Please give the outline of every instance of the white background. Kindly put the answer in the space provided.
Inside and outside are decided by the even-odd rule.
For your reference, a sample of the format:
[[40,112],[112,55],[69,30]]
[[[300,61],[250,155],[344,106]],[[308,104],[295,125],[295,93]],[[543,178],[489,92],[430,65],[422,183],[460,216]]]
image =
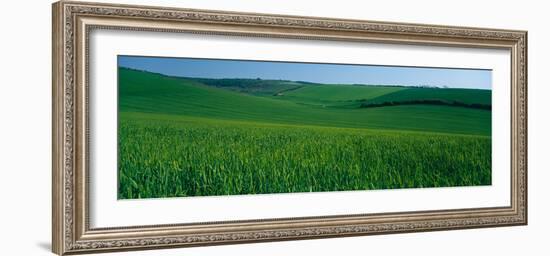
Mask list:
[[[550,22],[544,1],[429,1],[425,0],[407,1],[388,0],[382,1],[307,1],[303,0],[219,1],[208,0],[196,1],[172,1],[118,0],[118,2],[214,9],[378,20],[519,29],[529,29],[529,226],[360,237],[222,246],[124,253],[110,255],[347,255],[388,255],[404,254],[411,255],[490,255],[548,255],[549,250],[544,242],[549,242],[548,230],[550,226],[549,185],[548,146],[550,142],[548,114],[550,107],[550,79],[548,75],[550,52],[550,35],[544,25]],[[12,1],[4,3],[1,18],[0,68],[2,76],[0,99],[0,170],[4,175],[0,181],[0,194],[2,198],[2,210],[0,214],[0,232],[2,244],[0,255],[50,255],[51,155],[51,61],[50,56],[51,16],[50,1],[37,1]]]
[[[368,43],[255,38],[184,34],[171,34],[160,37],[154,32],[100,30],[90,33],[90,133],[91,138],[90,165],[90,224],[92,228],[99,227],[134,226],[162,224],[314,216],[390,212],[510,206],[510,51],[505,50],[378,44]],[[492,69],[492,140],[492,186],[330,192],[324,193],[300,193],[263,195],[195,197],[141,200],[117,200],[117,58],[118,54],[126,55],[268,60],[368,64]]]

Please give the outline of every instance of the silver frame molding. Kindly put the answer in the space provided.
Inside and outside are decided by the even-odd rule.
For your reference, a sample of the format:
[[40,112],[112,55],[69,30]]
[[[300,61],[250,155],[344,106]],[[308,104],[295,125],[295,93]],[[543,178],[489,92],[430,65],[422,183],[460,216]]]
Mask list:
[[[52,251],[60,255],[93,252],[226,244],[380,234],[521,225],[527,225],[527,31],[520,31],[352,20],[201,10],[60,1],[53,4],[53,89],[53,147],[52,169],[53,223]],[[231,35],[257,37],[347,41],[507,49],[511,51],[511,174],[511,206],[505,207],[348,215],[221,222],[93,229],[89,226],[88,187],[88,48],[89,32],[95,29],[127,30]]]

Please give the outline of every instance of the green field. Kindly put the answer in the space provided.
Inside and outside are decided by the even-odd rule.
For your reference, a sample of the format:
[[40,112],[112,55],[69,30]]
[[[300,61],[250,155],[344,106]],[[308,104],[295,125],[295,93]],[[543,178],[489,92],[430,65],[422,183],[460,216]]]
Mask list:
[[436,99],[490,105],[491,95],[490,90],[421,88],[319,84],[278,80],[258,80],[177,78],[123,68],[119,68],[119,160],[118,164],[119,180],[118,199],[304,192],[487,185],[491,185],[491,111],[453,106],[414,105],[367,108],[360,107],[363,102],[376,102]]

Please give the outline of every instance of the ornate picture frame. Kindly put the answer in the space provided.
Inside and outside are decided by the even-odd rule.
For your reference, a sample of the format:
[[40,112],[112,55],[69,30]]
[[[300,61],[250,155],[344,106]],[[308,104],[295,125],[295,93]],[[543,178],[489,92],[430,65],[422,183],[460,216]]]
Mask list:
[[[52,239],[53,251],[59,255],[82,253],[225,244],[366,235],[506,226],[527,225],[527,31],[520,31],[353,20],[200,10],[61,1],[53,4],[53,168],[52,192],[53,200]],[[179,223],[141,226],[98,228],[90,228],[89,131],[90,127],[89,110],[89,32],[101,29],[115,30],[205,34],[250,37],[316,40],[354,42],[371,42],[392,44],[459,47],[489,49],[505,49],[511,52],[510,81],[511,86],[510,133],[510,205],[479,208],[392,212],[361,214],[299,217],[195,223]]]

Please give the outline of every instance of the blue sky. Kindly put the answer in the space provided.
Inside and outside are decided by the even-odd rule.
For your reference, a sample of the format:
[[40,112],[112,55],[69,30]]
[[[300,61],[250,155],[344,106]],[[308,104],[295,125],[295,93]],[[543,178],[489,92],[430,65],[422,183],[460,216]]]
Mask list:
[[309,63],[260,61],[208,59],[176,58],[131,56],[118,56],[118,66],[177,76],[209,78],[250,78],[275,79],[333,84],[361,84],[414,86],[425,85],[442,87],[459,88],[491,89],[491,70],[407,67],[360,65],[325,64]]

